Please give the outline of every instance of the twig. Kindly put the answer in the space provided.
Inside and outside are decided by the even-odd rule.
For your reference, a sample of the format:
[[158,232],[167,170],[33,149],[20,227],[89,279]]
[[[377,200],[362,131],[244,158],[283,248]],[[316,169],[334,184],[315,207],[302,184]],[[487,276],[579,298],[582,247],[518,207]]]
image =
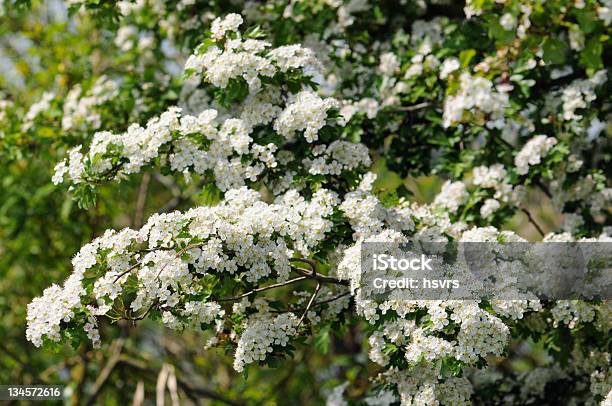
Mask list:
[[350,293],[352,292],[348,291],[336,296],[329,299],[323,300],[315,303],[314,306],[318,306],[332,302],[346,296],[352,294]]
[[534,184],[539,187],[546,196],[550,199],[552,199],[552,195],[551,193],[545,185],[538,179],[534,179]]
[[132,406],[142,406],[144,403],[144,398],[145,394],[144,389],[144,382],[143,380],[139,380],[137,384],[136,390],[134,396]]
[[299,328],[302,323],[304,319],[307,315],[314,302],[315,299],[321,288],[321,283],[319,282],[316,287],[314,292],[311,297],[298,323],[296,328]]
[[317,273],[317,265],[315,261],[305,258],[290,258],[289,261],[292,262],[300,262],[308,264],[310,267],[313,275],[316,275]]
[[[348,295],[350,295],[351,291],[348,291],[341,294],[331,298],[316,302],[312,305],[313,308],[324,304],[330,303]],[[303,307],[301,308],[294,308],[281,311],[271,310],[272,313],[278,313],[297,312],[302,311],[306,308]]]
[[297,267],[291,267],[292,270],[299,274],[318,281],[324,283],[330,283],[339,285],[348,286],[350,281],[344,280],[340,280],[336,278],[330,276],[319,274],[314,274],[314,275],[310,272],[304,269]]
[[72,394],[71,399],[72,404],[78,405],[82,403],[83,394],[88,376],[88,367],[90,360],[87,354],[87,350],[86,346],[81,346],[80,352],[80,357],[82,361],[76,364],[73,368],[71,372],[73,377],[73,381],[76,381],[76,387]]
[[[221,395],[206,388],[193,386],[182,380],[177,377],[177,381],[178,387],[186,393],[190,398],[194,399],[203,398],[203,397],[215,400],[233,406],[240,406],[244,403],[225,398]],[[137,359],[134,359],[123,354],[120,358],[119,363],[140,371],[149,377],[154,380],[157,378],[157,373],[148,367],[144,362]]]
[[430,106],[430,102],[425,102],[410,106],[400,107],[393,110],[397,111],[408,112],[417,111],[425,108]]
[[309,279],[309,278],[305,276],[301,276],[284,282],[281,282],[263,287],[254,289],[239,296],[226,298],[216,299],[220,302],[225,301],[230,301],[239,300],[245,297],[247,297],[253,294],[271,289],[280,287],[304,280]]
[[525,208],[521,208],[524,214],[525,213],[528,218],[529,222],[533,225],[540,234],[543,238],[545,234],[543,230],[538,224],[527,209]]
[[94,384],[92,394],[86,404],[89,406],[94,404],[97,398],[104,386],[107,382],[112,372],[116,367],[119,362],[121,354],[125,341],[122,337],[113,341],[110,347],[111,355],[110,355],[107,363],[101,371],[99,375]]
[[168,364],[164,363],[158,375],[156,383],[156,406],[164,406],[165,400],[165,390],[169,373]]
[[122,317],[118,318],[118,320],[122,320],[137,321],[142,320],[148,316],[153,309],[160,302],[157,300],[155,300],[144,313],[140,316],[135,318],[129,317]]
[[114,283],[116,283],[120,278],[129,273],[136,268],[142,264],[142,262],[140,261],[130,267],[126,270],[121,273],[115,278]]
[[143,176],[141,182],[137,198],[134,218],[133,223],[133,227],[139,227],[143,225],[144,212],[148,190],[151,179],[151,174],[147,171]]

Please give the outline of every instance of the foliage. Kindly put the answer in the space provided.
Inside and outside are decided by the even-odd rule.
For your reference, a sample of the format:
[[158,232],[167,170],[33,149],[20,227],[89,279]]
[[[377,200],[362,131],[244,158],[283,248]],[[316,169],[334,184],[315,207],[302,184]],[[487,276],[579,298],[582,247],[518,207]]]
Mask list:
[[0,158],[0,284],[1,336],[0,380],[15,383],[63,383],[68,385],[68,403],[123,402],[154,393],[154,382],[166,382],[169,394],[184,399],[209,398],[211,403],[302,403],[353,404],[578,403],[610,402],[612,380],[610,365],[610,304],[606,301],[370,301],[359,295],[359,246],[365,241],[451,240],[462,241],[610,241],[612,187],[609,66],[612,5],[608,0],[492,1],[309,1],[225,2],[193,0],[114,2],[97,0],[10,2],[0,3]]

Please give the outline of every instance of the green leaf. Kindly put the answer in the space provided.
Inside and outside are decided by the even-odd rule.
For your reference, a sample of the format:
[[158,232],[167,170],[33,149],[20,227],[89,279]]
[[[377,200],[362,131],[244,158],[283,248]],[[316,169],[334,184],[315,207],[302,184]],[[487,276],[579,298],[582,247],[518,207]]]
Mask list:
[[586,34],[593,32],[596,28],[598,24],[598,20],[597,16],[594,11],[580,10],[576,10],[576,16],[581,30]]
[[467,67],[472,59],[476,54],[476,50],[472,49],[468,49],[460,52],[459,57],[460,63],[463,68]]
[[544,41],[543,48],[544,53],[543,57],[546,63],[553,64],[562,64],[565,62],[567,50],[568,50],[566,43],[554,38],[549,37]]
[[330,326],[328,325],[320,329],[320,330],[315,337],[315,348],[323,354],[327,354],[329,349],[330,341],[331,343],[330,330]]
[[602,57],[603,47],[601,42],[596,38],[590,38],[586,44],[580,55],[580,63],[587,68],[595,70],[601,69],[603,66]]
[[77,202],[78,207],[85,210],[91,207],[95,206],[97,193],[95,187],[86,183],[82,183],[72,187],[71,188],[74,194],[74,197]]

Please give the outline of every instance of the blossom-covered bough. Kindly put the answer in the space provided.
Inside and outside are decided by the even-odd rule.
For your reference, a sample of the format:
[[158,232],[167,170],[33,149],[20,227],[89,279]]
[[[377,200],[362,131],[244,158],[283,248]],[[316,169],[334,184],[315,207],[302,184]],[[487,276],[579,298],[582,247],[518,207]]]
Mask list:
[[[405,27],[377,40],[355,34],[372,4],[328,3],[318,11],[301,2],[289,2],[283,16],[293,21],[300,44],[285,44],[275,36],[277,27],[252,9],[244,14],[251,29],[241,29],[244,17],[233,13],[213,20],[205,39],[186,60],[183,86],[206,101],[199,111],[172,105],[143,124],[132,124],[124,131],[98,131],[84,144],[71,148],[55,168],[53,183],[67,183],[82,208],[95,205],[96,187],[148,171],[157,171],[214,189],[220,198],[218,204],[152,215],[140,229],[109,230],[85,246],[74,256],[72,273],[62,286],[52,285],[28,306],[27,337],[36,347],[86,335],[95,347],[101,345],[100,326],[103,321],[155,319],[174,330],[197,329],[207,333],[206,346],[232,346],[236,372],[288,355],[324,326],[364,322],[369,359],[380,367],[364,400],[368,405],[467,404],[473,400],[523,402],[547,396],[547,382],[573,380],[579,390],[565,395],[577,402],[611,402],[612,386],[609,345],[612,311],[608,301],[470,300],[409,300],[398,296],[376,301],[361,294],[361,245],[368,242],[447,241],[517,242],[526,240],[503,227],[513,215],[525,215],[545,241],[610,241],[609,127],[608,73],[599,36],[610,35],[610,3],[467,2],[465,20],[451,16],[395,17],[381,6],[389,27]],[[489,361],[508,355],[514,341],[543,339],[551,356],[547,365],[521,376],[488,370]],[[403,185],[389,192],[376,181],[381,162],[401,176],[439,173],[448,178],[431,203],[415,203]],[[547,233],[528,206],[528,193],[540,193],[564,216],[561,233]],[[64,106],[66,131],[80,125],[100,129],[95,116],[81,116],[93,101],[77,101],[77,91]],[[569,47],[556,37],[543,36],[546,14],[560,11],[554,28],[569,26]],[[298,9],[330,27],[318,37],[298,34],[303,24]],[[104,104],[117,95],[114,86],[102,81],[92,91]],[[344,404],[345,384],[332,391],[327,404]],[[124,18],[143,11],[120,2]],[[28,127],[34,123],[42,104],[27,113]],[[488,29],[488,44],[474,42]],[[273,38],[267,43],[262,32],[269,28]],[[52,96],[44,96],[40,103],[50,103]]]

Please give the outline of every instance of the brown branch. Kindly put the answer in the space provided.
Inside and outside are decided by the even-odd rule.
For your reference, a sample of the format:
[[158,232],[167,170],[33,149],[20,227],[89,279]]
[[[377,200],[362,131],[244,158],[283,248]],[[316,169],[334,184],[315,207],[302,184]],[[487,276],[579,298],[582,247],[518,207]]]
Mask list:
[[[339,299],[348,295],[350,295],[351,291],[348,291],[341,294],[331,298],[316,302],[312,305],[313,308],[316,307],[333,302]],[[293,312],[291,313],[303,311],[306,308],[302,307],[300,308],[295,308],[279,311],[275,310],[271,310],[272,313],[282,313]]]
[[319,306],[325,304],[330,303],[341,298],[351,294],[351,293],[352,292],[348,291],[336,296],[329,299],[323,300],[315,303],[314,306]]
[[288,285],[297,282],[308,279],[310,278],[303,276],[299,277],[283,282],[281,282],[263,287],[254,289],[239,296],[233,297],[216,299],[220,302],[225,301],[231,301],[238,300],[256,293],[276,288]]
[[[226,398],[220,394],[206,388],[192,385],[177,377],[177,381],[178,387],[182,390],[192,399],[206,398],[222,402],[231,406],[243,406],[242,402]],[[123,354],[120,358],[119,363],[137,370],[154,380],[157,378],[157,373],[148,367],[144,362],[137,359],[134,359]]]
[[149,172],[145,172],[142,178],[141,183],[138,194],[135,209],[135,213],[133,223],[133,227],[141,227],[143,223],[144,213],[146,202],[147,194],[149,186],[151,179],[151,175]]
[[315,261],[305,258],[290,258],[289,261],[292,262],[301,262],[309,265],[311,269],[313,275],[317,275],[317,265]]
[[121,273],[115,278],[114,283],[116,283],[120,278],[129,273],[133,270],[135,269],[143,263],[140,261],[130,267],[126,270]]
[[525,214],[528,218],[529,222],[533,225],[540,234],[543,238],[545,234],[543,230],[538,224],[530,213],[526,208],[521,208],[521,209]]
[[311,297],[303,313],[298,322],[296,329],[299,328],[303,321],[313,304],[315,299],[321,288],[321,283],[319,282],[316,287],[314,292]]
[[113,371],[118,365],[123,347],[126,339],[120,338],[115,340],[114,340],[110,347],[110,351],[111,353],[107,362],[95,381],[92,393],[86,404],[89,406],[95,404],[97,397],[98,397]]
[[297,267],[291,267],[292,270],[299,274],[318,281],[324,283],[328,283],[340,285],[347,286],[349,285],[349,281],[344,280],[340,280],[336,278],[330,276],[319,274],[313,274],[307,270]]
[[395,108],[394,111],[407,112],[409,112],[421,110],[430,106],[430,102],[423,102],[418,104],[409,106]]
[[534,184],[539,187],[546,196],[550,199],[552,199],[552,195],[548,188],[541,182],[541,180],[536,178],[535,180],[534,178]]
[[121,317],[116,320],[127,320],[135,322],[136,321],[142,320],[148,316],[153,309],[160,302],[157,300],[155,300],[144,313],[140,316],[135,318],[131,317]]

